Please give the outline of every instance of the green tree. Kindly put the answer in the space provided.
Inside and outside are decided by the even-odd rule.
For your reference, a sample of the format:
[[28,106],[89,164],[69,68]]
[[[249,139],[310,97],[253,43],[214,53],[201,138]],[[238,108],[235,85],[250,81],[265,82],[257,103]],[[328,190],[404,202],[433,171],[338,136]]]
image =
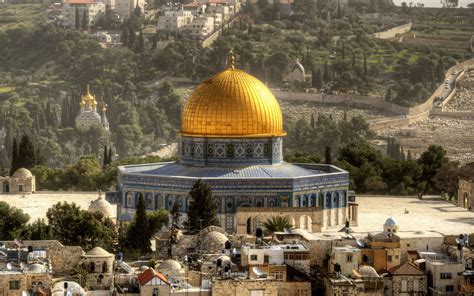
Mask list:
[[36,163],[36,159],[35,148],[28,135],[24,134],[21,139],[18,151],[18,166],[21,168],[25,168],[29,169],[33,167]]
[[126,27],[124,27],[122,31],[121,38],[122,39],[120,39],[123,46],[128,46],[129,40],[129,33]]
[[18,146],[16,138],[13,138],[12,153],[11,159],[10,176],[18,169],[20,168],[19,158],[18,153]]
[[264,228],[265,228],[268,233],[272,234],[276,232],[282,232],[286,230],[290,230],[294,228],[288,217],[284,216],[273,216],[263,223]]
[[427,191],[434,190],[436,187],[434,180],[434,178],[439,169],[445,165],[449,160],[446,155],[446,152],[442,146],[434,145],[430,145],[426,151],[422,153],[418,161],[422,168],[423,172],[420,179],[427,183],[427,187],[424,191],[425,194]]
[[178,242],[179,226],[179,222],[181,215],[180,209],[180,205],[178,202],[174,202],[173,206],[170,212],[171,216],[171,223],[169,240],[168,249],[168,258],[172,258],[172,251],[173,245],[177,244]]
[[331,81],[331,77],[329,72],[328,65],[327,61],[326,60],[323,74],[323,79],[325,83],[329,83]]
[[332,164],[332,157],[331,146],[327,145],[325,147],[325,163],[328,164]]
[[29,220],[30,216],[22,211],[22,210],[11,206],[7,203],[3,201],[0,201],[0,240],[11,240],[18,237],[26,228],[26,224]]
[[151,244],[150,240],[155,233],[164,225],[168,224],[168,213],[163,210],[157,212],[147,213],[146,208],[145,199],[141,193],[138,198],[137,208],[134,219],[126,231],[126,238],[127,240],[124,247],[130,250],[137,251],[144,253],[151,251]]
[[49,226],[45,221],[44,219],[40,218],[35,221],[35,222],[28,226],[27,233],[28,231],[28,239],[31,240],[48,240],[52,238],[51,234],[51,230]]
[[209,226],[214,225],[219,225],[216,214],[216,207],[212,192],[210,187],[199,179],[193,186],[193,187],[189,193],[190,202],[188,212],[188,225],[191,232],[194,232]]
[[320,69],[318,68],[315,72],[313,69],[312,74],[312,87],[313,87],[319,90],[322,88],[322,78]]
[[142,53],[145,51],[145,43],[142,31],[140,31],[138,38],[138,44],[137,42],[136,52],[141,54]]
[[79,10],[77,6],[76,5],[75,14],[75,29],[78,30],[80,29],[80,23]]
[[136,34],[133,28],[131,27],[129,28],[128,41],[128,48],[132,50],[134,49],[136,40]]
[[88,17],[87,10],[85,10],[83,11],[82,22],[82,30],[84,31],[88,31],[89,27],[89,22]]

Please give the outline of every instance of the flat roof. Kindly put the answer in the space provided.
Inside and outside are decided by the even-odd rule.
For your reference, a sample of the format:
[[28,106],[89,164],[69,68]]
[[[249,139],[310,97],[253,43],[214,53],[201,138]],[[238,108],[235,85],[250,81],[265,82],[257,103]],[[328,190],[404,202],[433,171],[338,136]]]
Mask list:
[[[374,196],[357,195],[356,201],[358,204],[358,226],[351,228],[356,232],[382,232],[385,220],[391,216],[395,218],[399,227],[399,236],[410,236],[414,234],[422,236],[428,232],[437,232],[446,235],[458,235],[461,233],[474,233],[474,213],[443,200],[421,200],[416,197]],[[404,213],[406,209],[408,213]],[[405,232],[413,232],[410,234]]]

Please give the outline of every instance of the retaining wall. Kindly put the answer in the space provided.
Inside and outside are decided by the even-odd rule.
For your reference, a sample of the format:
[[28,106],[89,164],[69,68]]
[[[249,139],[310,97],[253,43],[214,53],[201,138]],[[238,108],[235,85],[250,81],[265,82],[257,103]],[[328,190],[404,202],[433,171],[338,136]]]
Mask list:
[[396,27],[389,29],[385,31],[379,32],[373,34],[374,37],[380,39],[390,39],[395,37],[398,35],[404,34],[411,31],[412,25],[411,21],[409,23]]

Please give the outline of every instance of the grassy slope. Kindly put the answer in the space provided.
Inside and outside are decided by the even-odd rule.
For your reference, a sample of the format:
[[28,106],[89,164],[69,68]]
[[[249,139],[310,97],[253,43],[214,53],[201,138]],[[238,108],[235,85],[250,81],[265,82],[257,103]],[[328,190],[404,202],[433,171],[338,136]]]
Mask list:
[[31,27],[45,22],[48,17],[53,11],[48,5],[38,4],[14,4],[0,3],[0,30],[4,30],[19,27]]

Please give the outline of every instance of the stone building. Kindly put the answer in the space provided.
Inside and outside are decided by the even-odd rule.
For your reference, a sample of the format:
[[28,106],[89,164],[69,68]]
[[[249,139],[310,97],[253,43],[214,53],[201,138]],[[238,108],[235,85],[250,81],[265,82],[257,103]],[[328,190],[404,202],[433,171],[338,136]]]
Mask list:
[[62,21],[62,25],[66,28],[70,29],[74,29],[76,24],[76,13],[79,20],[79,24],[82,25],[83,23],[83,17],[86,16],[87,20],[86,20],[88,27],[90,27],[95,24],[99,17],[105,13],[106,6],[103,2],[99,1],[91,0],[67,0],[63,2],[61,12]]
[[324,276],[324,283],[325,295],[358,296],[384,296],[384,285],[383,278],[377,273],[373,267],[365,265],[361,265],[358,269],[353,269],[353,274],[349,277],[337,272],[335,273],[329,273]]
[[50,290],[52,282],[52,272],[46,264],[34,263],[23,268],[21,267],[12,267],[8,269],[0,270],[0,295],[11,296],[22,296],[25,292],[32,293],[29,295],[47,295]]
[[398,224],[394,218],[390,217],[385,222],[383,227],[384,231],[375,235],[369,234],[368,237],[368,248],[363,249],[361,250],[362,258],[362,264],[372,265],[376,271],[381,272],[401,264],[402,257],[402,253],[399,236],[397,236],[398,230]]
[[233,280],[227,279],[213,278],[211,295],[228,296],[256,296],[271,295],[294,296],[311,296],[311,283],[308,281],[284,281],[272,279],[249,279],[241,278]]
[[122,20],[131,16],[134,11],[136,7],[139,7],[142,13],[143,14],[145,6],[145,0],[115,0],[115,12],[119,15]]
[[429,252],[420,252],[421,257],[425,262],[425,272],[428,276],[427,280],[428,284],[428,288],[431,292],[431,295],[444,295],[448,294],[457,295],[460,286],[462,274],[465,270],[465,264],[460,262],[460,260],[449,257],[444,254]]
[[389,270],[389,275],[386,282],[387,290],[388,295],[399,296],[405,296],[416,295],[420,296],[427,295],[427,277],[425,273],[417,266],[414,263],[408,262],[394,267]]
[[14,172],[14,174],[10,177],[0,177],[0,184],[2,184],[0,193],[34,193],[36,190],[35,184],[36,186],[35,178],[29,170],[25,168],[21,168]]
[[335,273],[335,266],[338,266],[339,271],[342,275],[347,276],[353,275],[353,270],[357,270],[361,261],[361,249],[347,245],[343,247],[333,247],[331,256],[329,262],[329,273]]
[[[261,221],[260,217],[282,215],[295,219],[293,224],[302,229],[315,232],[341,227],[348,219],[354,226],[357,222],[357,204],[348,201],[349,173],[332,165],[307,164],[299,165],[284,162],[282,150],[283,138],[286,134],[283,128],[283,116],[278,102],[268,88],[261,82],[252,76],[234,67],[233,55],[229,62],[229,67],[199,85],[183,106],[181,118],[181,161],[175,162],[120,166],[118,176],[118,194],[122,196],[121,212],[135,212],[139,195],[144,197],[148,210],[171,209],[175,202],[179,204],[181,212],[187,213],[189,202],[188,194],[195,182],[200,179],[211,187],[217,208],[217,216],[226,233],[236,233],[253,234]],[[237,218],[238,212],[242,212],[241,218]]]
[[184,282],[186,277],[185,275],[185,271],[184,266],[183,266],[177,261],[170,259],[168,259],[159,264],[155,267],[156,271],[160,272],[168,281],[174,284],[178,284]]
[[89,279],[88,283],[91,287],[96,289],[99,288],[105,289],[109,288],[113,281],[113,271],[114,255],[108,252],[100,247],[96,247],[86,253],[82,257],[82,265],[86,268],[89,273],[88,279]]
[[138,276],[138,281],[140,285],[140,296],[159,295],[170,295],[171,288],[171,284],[166,277],[152,268],[149,268],[144,271]]
[[458,206],[464,208],[465,208],[471,211],[474,211],[474,181],[471,180],[459,179],[458,194]]

